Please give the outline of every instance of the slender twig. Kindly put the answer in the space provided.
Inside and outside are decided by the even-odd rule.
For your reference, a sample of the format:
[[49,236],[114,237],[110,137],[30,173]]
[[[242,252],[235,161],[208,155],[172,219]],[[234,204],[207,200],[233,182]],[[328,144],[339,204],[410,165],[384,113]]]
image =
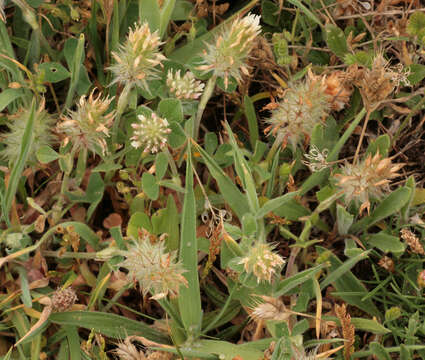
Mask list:
[[362,145],[363,139],[364,138],[367,126],[372,110],[370,109],[368,110],[367,111],[366,116],[364,122],[364,123],[360,137],[354,157],[353,162],[354,163],[356,163]]

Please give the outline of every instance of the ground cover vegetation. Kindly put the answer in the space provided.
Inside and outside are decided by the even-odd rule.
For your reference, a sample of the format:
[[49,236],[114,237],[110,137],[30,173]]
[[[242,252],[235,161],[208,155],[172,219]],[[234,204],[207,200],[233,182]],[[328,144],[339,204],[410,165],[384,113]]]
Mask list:
[[0,359],[124,359],[290,360],[295,359],[425,359],[424,185],[424,152],[425,4],[419,0],[82,0],[0,0]]

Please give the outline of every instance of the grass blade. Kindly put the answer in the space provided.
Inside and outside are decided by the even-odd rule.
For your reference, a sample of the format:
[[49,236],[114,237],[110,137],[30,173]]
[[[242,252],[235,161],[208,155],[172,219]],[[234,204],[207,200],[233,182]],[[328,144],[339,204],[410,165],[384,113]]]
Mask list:
[[135,321],[119,315],[109,313],[85,311],[67,311],[69,312],[54,313],[50,315],[50,321],[57,324],[75,326],[95,331],[100,333],[103,335],[117,339],[121,339],[133,335],[140,335],[152,341],[168,344],[169,342],[169,338],[163,334],[153,329],[149,326],[140,321]]
[[189,143],[187,152],[188,156],[186,167],[186,191],[183,206],[180,245],[180,252],[179,257],[182,262],[184,267],[187,271],[184,275],[188,282],[188,287],[180,286],[180,295],[178,298],[178,302],[182,320],[188,336],[192,335],[199,332],[202,324],[202,313],[199,282],[198,271],[197,267],[198,263],[196,229],[196,209],[195,196],[193,186],[193,172],[192,167],[190,143]]
[[28,156],[32,145],[34,132],[33,132],[35,116],[36,116],[36,103],[34,99],[31,106],[30,114],[25,129],[21,144],[20,153],[17,161],[13,167],[11,173],[6,192],[4,200],[4,208],[5,212],[3,216],[7,222],[8,221],[10,209],[17,190],[18,185],[23,171],[25,167]]
[[163,38],[165,34],[170,20],[175,6],[176,0],[166,0],[163,4],[162,6],[160,20],[160,24],[159,29],[160,33],[160,37]]
[[73,61],[72,68],[70,69],[71,77],[70,86],[67,95],[65,103],[65,109],[70,107],[77,87],[78,82],[80,78],[80,71],[84,56],[84,49],[85,39],[84,34],[80,34],[75,54]]
[[259,132],[257,119],[254,106],[252,101],[250,97],[246,95],[244,97],[244,108],[246,119],[247,117],[249,132],[249,136],[252,149],[256,149],[255,148],[256,143],[259,138]]
[[227,202],[235,213],[241,219],[244,214],[249,210],[248,202],[244,194],[241,193],[238,188],[230,179],[224,172],[212,157],[201,147],[195,143],[194,145],[196,149],[201,155],[205,162],[212,176],[216,181],[223,195]]

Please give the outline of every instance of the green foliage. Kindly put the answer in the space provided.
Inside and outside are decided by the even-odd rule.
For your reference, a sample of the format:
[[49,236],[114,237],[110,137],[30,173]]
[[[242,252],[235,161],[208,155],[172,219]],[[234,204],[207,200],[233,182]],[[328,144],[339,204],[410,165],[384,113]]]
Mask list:
[[340,58],[344,58],[345,54],[348,52],[348,48],[346,39],[344,33],[340,28],[336,26],[331,24],[327,24],[324,29],[326,42],[332,52]]
[[419,44],[423,46],[425,45],[425,15],[421,12],[417,11],[410,15],[407,25],[406,30],[408,34],[416,38]]
[[[362,15],[364,6],[388,20],[389,12],[405,12],[404,4],[359,4],[355,11],[339,2],[262,0],[217,2],[180,0],[62,1],[0,1],[0,154],[0,333],[0,359],[109,359],[118,348],[129,347],[142,359],[157,351],[170,353],[172,358],[282,360],[305,358],[343,358],[346,339],[331,336],[333,330],[348,338],[341,328],[351,322],[355,332],[352,358],[406,359],[425,358],[423,266],[425,192],[423,188],[423,137],[425,14],[413,9],[404,28],[401,21],[382,29],[382,22]],[[345,169],[366,163],[369,156],[376,156],[373,170],[351,174]],[[87,108],[77,120],[90,130],[80,132],[72,115],[84,101]],[[335,317],[333,304],[348,304],[346,320]],[[142,243],[161,252],[134,250]],[[310,113],[313,126],[299,126]],[[76,298],[57,298],[57,294],[74,293]],[[139,116],[149,117],[151,133]],[[182,74],[167,82],[168,72]],[[143,271],[151,276],[144,282],[139,280]],[[284,117],[275,107],[289,109]],[[330,15],[335,21],[324,23]]]

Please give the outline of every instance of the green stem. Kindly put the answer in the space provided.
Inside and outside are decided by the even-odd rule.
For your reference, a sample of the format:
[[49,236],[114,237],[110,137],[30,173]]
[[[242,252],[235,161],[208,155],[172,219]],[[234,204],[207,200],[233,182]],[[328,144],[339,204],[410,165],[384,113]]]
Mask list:
[[215,88],[217,78],[214,74],[208,81],[205,88],[202,96],[199,103],[198,107],[197,116],[196,114],[195,124],[193,132],[193,137],[196,142],[197,140],[199,135],[199,131],[201,120],[207,104],[211,97]]
[[115,118],[112,129],[112,148],[117,142],[118,133],[120,122],[122,115],[127,107],[130,93],[133,87],[133,83],[127,83],[124,88],[119,97],[117,106],[117,110]]
[[366,109],[364,107],[357,115],[353,122],[350,125],[338,141],[337,143],[329,154],[326,160],[327,161],[329,162],[336,161],[338,158],[339,153],[343,146],[351,135],[366,113]]
[[97,253],[95,252],[90,253],[82,252],[65,252],[61,253],[58,251],[52,251],[42,250],[42,255],[46,257],[53,257],[63,259],[77,259],[92,260],[97,259]]
[[62,181],[61,188],[58,201],[57,202],[54,206],[53,209],[52,219],[54,224],[57,224],[61,219],[62,213],[62,209],[65,202],[66,196],[65,198],[65,193],[68,188],[70,178],[68,173],[64,173]]
[[77,85],[79,81],[80,75],[80,71],[82,67],[85,39],[84,34],[80,34],[80,35],[75,52],[75,56],[73,60],[71,75],[70,86],[66,98],[65,105],[63,111],[71,106],[74,95],[76,91]]
[[271,165],[273,161],[274,156],[277,150],[278,150],[282,143],[282,138],[281,134],[278,134],[268,154],[267,155],[266,160],[267,164]]
[[163,152],[167,155],[168,159],[168,162],[170,166],[173,177],[174,177],[178,178],[179,176],[178,170],[174,159],[172,155],[167,147],[164,147]]

